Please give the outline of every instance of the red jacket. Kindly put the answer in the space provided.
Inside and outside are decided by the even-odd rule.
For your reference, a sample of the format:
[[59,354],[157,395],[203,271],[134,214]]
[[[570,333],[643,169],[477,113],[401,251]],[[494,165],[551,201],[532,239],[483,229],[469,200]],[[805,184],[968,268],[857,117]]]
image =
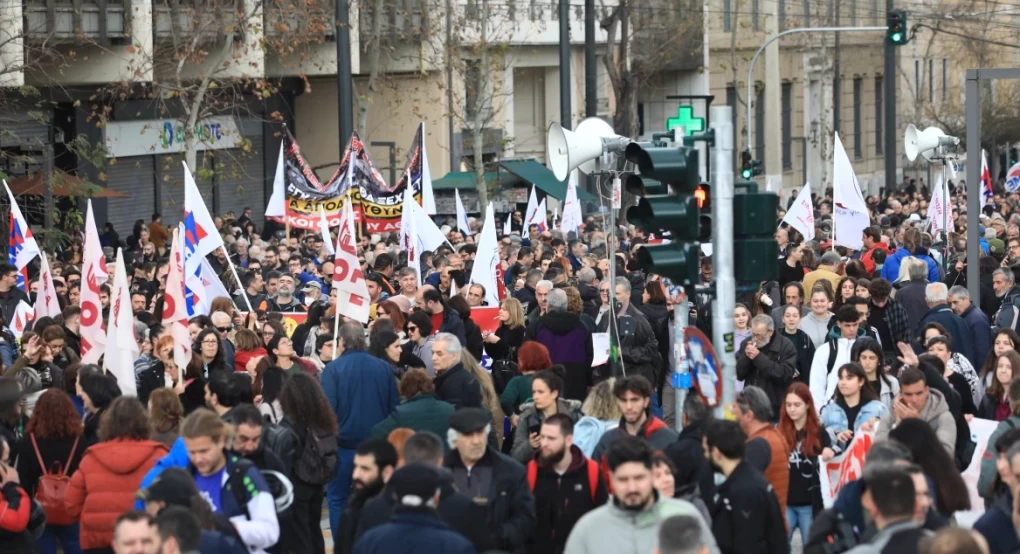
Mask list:
[[874,273],[876,267],[873,259],[873,255],[876,250],[884,250],[887,256],[891,254],[892,252],[888,245],[883,242],[878,242],[870,249],[863,253],[860,259],[863,262],[868,273]]
[[159,459],[167,455],[168,449],[161,443],[149,440],[114,440],[93,445],[86,451],[77,471],[73,475],[65,496],[65,503],[69,513],[76,517],[80,514],[80,544],[82,549],[107,548],[112,543],[116,518],[124,512],[133,509],[135,495],[143,478]]

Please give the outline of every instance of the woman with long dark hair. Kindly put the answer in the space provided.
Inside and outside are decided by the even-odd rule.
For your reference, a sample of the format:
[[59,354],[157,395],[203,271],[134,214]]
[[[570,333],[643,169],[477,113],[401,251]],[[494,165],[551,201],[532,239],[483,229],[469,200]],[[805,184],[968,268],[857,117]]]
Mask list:
[[1010,385],[1013,379],[1020,376],[1020,354],[1013,350],[1008,350],[999,357],[991,384],[986,388],[984,396],[977,410],[977,417],[997,421],[1007,420],[1013,414],[1009,402],[1008,393]]
[[558,365],[552,369],[538,372],[532,380],[532,402],[523,404],[513,440],[512,457],[522,463],[528,463],[540,446],[540,430],[542,423],[547,417],[559,413],[567,414],[575,423],[582,417],[580,401],[560,397],[563,387],[563,367]]
[[972,410],[976,410],[975,406],[980,402],[984,392],[984,387],[976,370],[967,358],[960,354],[958,346],[955,350],[952,345],[953,337],[940,323],[929,323],[922,329],[920,341],[926,352],[936,355],[942,360],[945,367],[947,380],[950,372],[960,376],[954,388],[962,395],[966,394],[970,399],[970,403],[964,398],[965,413],[975,413],[967,410],[968,405]]
[[842,452],[850,442],[856,431],[866,424],[872,425],[889,410],[879,400],[873,389],[867,385],[867,376],[863,368],[858,363],[846,363],[838,369],[838,385],[831,401],[822,408],[820,420],[825,428],[835,439],[832,449],[837,453]]
[[382,330],[374,333],[371,338],[368,351],[373,356],[389,364],[398,380],[403,374],[406,368],[401,364],[401,357],[404,353],[401,344],[401,338],[394,332],[386,330]]
[[280,394],[284,386],[287,379],[286,373],[278,367],[272,366],[261,374],[261,398],[256,398],[259,411],[267,421],[277,425],[282,417],[282,408],[279,399]]
[[1005,352],[1010,350],[1017,351],[1017,347],[1020,347],[1020,335],[1011,329],[1000,329],[993,334],[992,341],[992,346],[980,371],[979,377],[984,388],[991,385],[999,357]]
[[891,410],[896,397],[900,389],[898,380],[886,374],[883,364],[883,349],[878,341],[869,337],[860,337],[855,341],[851,350],[851,361],[858,363],[865,370],[867,384],[886,408]]
[[958,511],[970,510],[970,498],[968,489],[954,461],[941,443],[928,422],[915,418],[908,418],[901,421],[889,432],[889,438],[903,444],[910,450],[914,463],[920,465],[926,475],[933,480],[936,488],[935,506],[941,516],[948,518]]
[[[40,395],[17,449],[23,454],[18,457],[17,466],[22,486],[30,496],[34,497],[40,479],[48,473],[69,476],[73,476],[87,447],[83,438],[83,423],[67,394],[58,388],[50,388]],[[79,526],[77,522],[64,523],[56,521],[58,514],[50,514],[43,535],[37,542],[43,554],[56,554],[58,545],[65,554],[81,553],[79,541]]]
[[[280,440],[280,451],[276,451],[287,468],[293,468],[296,461],[296,456],[312,441],[321,436],[337,434],[337,420],[319,383],[308,375],[299,373],[289,378],[280,395],[280,404],[284,415],[280,425],[292,432],[285,434],[290,440]],[[312,554],[324,554],[325,546],[320,524],[325,490],[324,486],[305,483],[296,474],[293,478],[294,491],[293,520],[296,527],[294,551]]]
[[460,316],[464,326],[465,344],[462,346],[477,359],[481,358],[484,348],[484,343],[481,331],[479,327],[471,318],[471,308],[464,296],[456,295],[447,300],[447,308],[456,311]]
[[103,413],[114,400],[122,395],[115,378],[105,373],[96,366],[83,366],[79,372],[79,396],[83,398],[86,414],[84,422],[84,438],[86,445],[90,446],[99,442],[99,430]]
[[786,514],[788,525],[788,541],[792,541],[793,532],[799,527],[803,544],[807,544],[807,538],[814,516],[822,507],[818,460],[819,455],[824,462],[834,457],[831,437],[820,421],[808,385],[795,381],[787,390],[778,428],[791,450],[789,458],[789,484]]
[[315,343],[316,339],[321,332],[320,325],[328,305],[323,302],[313,302],[309,308],[306,320],[295,328],[291,336],[294,345],[294,349],[298,356],[310,356],[314,354]]

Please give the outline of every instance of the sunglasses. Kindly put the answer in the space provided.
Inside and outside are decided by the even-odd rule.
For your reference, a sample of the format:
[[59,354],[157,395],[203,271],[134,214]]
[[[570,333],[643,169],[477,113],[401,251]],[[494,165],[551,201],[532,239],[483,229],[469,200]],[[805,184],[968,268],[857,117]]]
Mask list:
[[228,326],[226,327],[216,327],[217,330],[222,333],[226,333],[232,330],[232,326]]
[[416,331],[418,328],[415,326],[410,326],[410,324],[407,328],[409,332],[412,331]]

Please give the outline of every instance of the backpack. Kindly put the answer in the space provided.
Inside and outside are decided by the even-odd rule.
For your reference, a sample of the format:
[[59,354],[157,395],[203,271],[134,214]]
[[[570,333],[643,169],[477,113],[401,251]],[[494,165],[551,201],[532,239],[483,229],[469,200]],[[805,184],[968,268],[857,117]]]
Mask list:
[[508,384],[515,376],[519,375],[518,364],[516,361],[516,347],[510,347],[508,354],[504,359],[497,360],[492,363],[491,374],[495,390],[498,395],[502,394]]
[[227,488],[234,497],[247,520],[251,519],[248,507],[248,501],[258,493],[258,492],[251,480],[247,475],[248,470],[257,467],[250,460],[232,455],[228,461],[231,465],[227,482]]
[[[599,465],[591,459],[586,459],[586,467],[589,486],[589,490],[591,501],[595,503],[595,497],[599,481]],[[537,462],[533,460],[528,463],[526,470],[526,475],[529,488],[533,493],[537,482],[538,472]]]
[[62,465],[58,462],[53,463],[58,467],[56,472],[51,471],[52,466],[48,468],[42,458],[34,434],[29,434],[41,470],[43,474],[39,480],[34,499],[44,508],[46,515],[46,522],[51,525],[65,526],[74,524],[78,519],[69,514],[65,506],[65,496],[71,479],[67,476],[67,470],[73,459],[80,437],[76,437],[66,463]]
[[294,477],[307,484],[319,486],[324,485],[332,479],[338,465],[338,441],[335,433],[329,433],[318,436],[309,429],[305,433],[305,440],[303,446],[294,466]]

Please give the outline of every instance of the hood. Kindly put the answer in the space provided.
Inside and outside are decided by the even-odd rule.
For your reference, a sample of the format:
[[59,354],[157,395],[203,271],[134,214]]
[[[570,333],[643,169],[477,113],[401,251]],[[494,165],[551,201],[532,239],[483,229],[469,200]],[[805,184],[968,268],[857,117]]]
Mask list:
[[[663,429],[668,429],[668,426],[660,419],[654,416],[650,416],[646,421],[642,428],[639,430],[641,435],[646,439],[648,439],[657,431]],[[626,434],[626,421],[621,417],[618,428]]]
[[[834,325],[829,331],[827,335],[827,339],[836,339],[840,338],[840,329],[838,325]],[[866,336],[866,331],[863,327],[859,327],[857,333],[856,338],[860,338]]]
[[[587,465],[587,459],[577,445],[571,445],[570,450],[571,457],[572,457],[570,465],[564,473],[564,475],[571,474],[585,469]],[[552,472],[552,469],[543,467],[539,461],[540,452],[536,452],[533,456],[533,459],[538,467],[539,471],[543,473]]]
[[107,442],[101,442],[90,447],[87,453],[93,457],[105,470],[117,475],[128,475],[136,471],[154,457],[164,457],[168,452],[166,446],[161,443],[149,440],[138,441],[130,440],[115,440]]
[[[581,412],[582,401],[572,399],[558,398],[557,401],[557,407],[558,413],[562,413],[568,415]],[[521,404],[521,413],[522,419],[525,414],[524,412],[529,410],[533,413],[537,413],[537,409],[535,407],[534,400]]]
[[581,297],[583,301],[596,300],[599,298],[599,292],[597,288],[590,286],[582,284],[578,284],[577,288]]
[[569,333],[580,324],[579,314],[575,314],[567,311],[551,311],[540,318],[540,327],[547,329],[557,335],[565,335]]
[[940,391],[933,389],[929,389],[929,398],[919,415],[923,421],[930,422],[936,419],[944,413],[949,412],[948,404],[943,395]]

